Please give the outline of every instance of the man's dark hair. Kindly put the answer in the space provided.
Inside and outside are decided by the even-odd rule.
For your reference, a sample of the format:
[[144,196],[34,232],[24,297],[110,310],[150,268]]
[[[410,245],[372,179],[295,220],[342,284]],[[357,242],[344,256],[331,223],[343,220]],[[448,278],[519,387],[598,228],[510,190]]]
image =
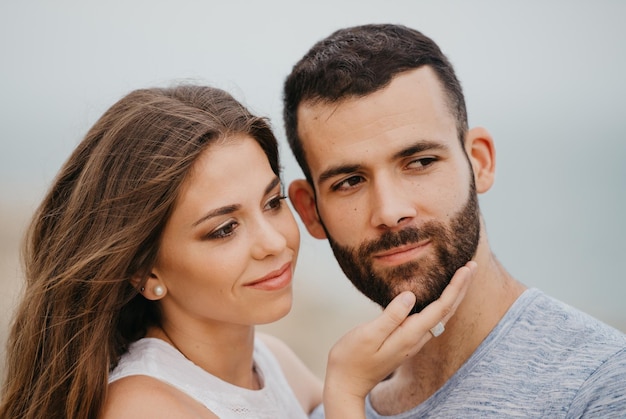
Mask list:
[[369,24],[337,30],[326,38],[316,43],[300,61],[295,64],[284,85],[283,98],[283,115],[287,138],[291,149],[307,180],[312,184],[312,179],[301,140],[298,135],[297,118],[297,109],[302,102],[337,102],[347,98],[364,96],[383,88],[391,82],[392,78],[400,73],[428,65],[434,70],[446,94],[450,111],[457,121],[457,130],[461,143],[467,130],[467,115],[462,88],[451,64],[434,41],[420,32],[402,25],[386,24]]

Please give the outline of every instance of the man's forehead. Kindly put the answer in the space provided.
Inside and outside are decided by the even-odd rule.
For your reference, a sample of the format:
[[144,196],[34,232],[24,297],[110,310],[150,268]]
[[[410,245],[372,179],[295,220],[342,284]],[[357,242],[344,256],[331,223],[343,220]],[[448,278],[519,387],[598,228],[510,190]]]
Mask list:
[[300,103],[297,110],[297,118],[299,131],[308,131],[310,125],[327,123],[336,111],[348,101],[344,100],[337,102],[332,102],[317,100],[308,100]]
[[454,116],[450,109],[445,91],[433,69],[428,66],[424,66],[397,74],[391,82],[382,88],[362,96],[349,96],[336,101],[331,101],[320,98],[312,98],[301,102],[297,109],[298,131],[302,134],[312,130],[319,130],[339,119],[340,124],[333,129],[341,129],[341,124],[349,124],[354,114],[362,117],[360,122],[368,119],[382,121],[386,112],[394,117],[398,114],[404,112],[408,114],[413,110],[417,114],[428,114],[439,113],[438,117],[445,117],[450,121],[455,122]]
[[391,146],[392,142],[403,141],[412,142],[419,139],[434,140],[450,137],[456,139],[456,121],[448,105],[444,91],[434,71],[428,67],[421,67],[396,76],[387,86],[368,95],[357,97],[352,96],[336,102],[325,101],[321,99],[304,101],[299,105],[297,113],[298,123],[298,132],[311,174],[314,178],[327,166],[358,164],[358,155],[364,149],[370,146],[379,151],[381,144]]

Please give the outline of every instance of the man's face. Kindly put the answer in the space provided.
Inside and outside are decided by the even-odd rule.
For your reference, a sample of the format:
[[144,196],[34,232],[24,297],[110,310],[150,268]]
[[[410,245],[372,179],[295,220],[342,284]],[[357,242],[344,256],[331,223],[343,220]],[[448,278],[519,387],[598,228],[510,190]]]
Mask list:
[[[427,305],[439,297],[457,269],[466,264],[474,256],[478,244],[480,227],[476,194],[472,192],[466,204],[447,225],[434,221],[427,222],[420,227],[409,226],[397,231],[388,230],[382,233],[380,237],[360,244],[356,248],[339,244],[327,230],[327,236],[334,254],[342,270],[355,286],[370,299],[384,307],[401,291],[409,289],[417,293],[417,298],[412,313],[420,312]],[[425,241],[430,241],[433,251],[432,257],[412,260],[387,267],[376,268],[374,262],[377,255],[397,252],[399,248],[417,246]]]
[[339,103],[305,103],[298,109],[298,126],[313,179],[320,224],[343,271],[359,290],[384,307],[400,291],[411,290],[417,295],[416,311],[438,298],[455,271],[474,256],[479,242],[480,221],[473,175],[466,155],[458,139],[455,120],[447,105],[444,94],[433,71],[427,66],[398,75],[384,89],[364,97],[345,100]]

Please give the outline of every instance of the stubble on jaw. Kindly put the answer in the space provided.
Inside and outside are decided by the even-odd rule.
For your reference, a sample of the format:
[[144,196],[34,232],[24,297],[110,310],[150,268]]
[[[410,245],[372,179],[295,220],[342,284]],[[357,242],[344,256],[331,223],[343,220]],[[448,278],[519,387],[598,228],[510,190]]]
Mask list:
[[[440,222],[432,221],[425,223],[421,227],[410,226],[398,231],[387,230],[376,239],[363,243],[356,247],[343,246],[333,239],[323,223],[331,248],[343,272],[358,290],[373,301],[385,308],[400,291],[410,290],[416,294],[417,300],[411,313],[418,313],[429,304],[438,299],[456,271],[474,257],[480,237],[480,218],[476,190],[472,179],[468,200],[460,211],[455,214],[447,226]],[[429,240],[434,250],[432,256],[409,262],[383,271],[374,269],[371,254],[388,250],[398,246]]]

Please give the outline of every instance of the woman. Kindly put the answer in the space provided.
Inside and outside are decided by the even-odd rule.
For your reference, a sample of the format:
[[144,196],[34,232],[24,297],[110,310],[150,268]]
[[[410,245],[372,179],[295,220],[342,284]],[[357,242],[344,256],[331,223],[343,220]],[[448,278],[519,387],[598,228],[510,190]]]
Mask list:
[[[255,336],[254,325],[276,321],[288,313],[292,303],[291,282],[299,245],[299,231],[282,193],[276,140],[266,120],[256,117],[224,91],[211,87],[185,86],[136,90],[113,105],[94,125],[61,170],[34,217],[24,246],[24,270],[28,285],[13,324],[8,349],[7,379],[3,389],[0,417],[69,417],[73,418],[116,417],[303,417],[321,402],[322,385],[279,340]],[[410,293],[401,294],[377,320],[346,335],[331,352],[326,387],[334,389],[326,400],[329,418],[351,411],[361,416],[362,399],[372,386],[392,370],[406,354],[418,350],[429,337],[428,328],[449,317],[464,294],[469,269],[459,273],[440,301],[424,313],[404,321],[414,298]]]

